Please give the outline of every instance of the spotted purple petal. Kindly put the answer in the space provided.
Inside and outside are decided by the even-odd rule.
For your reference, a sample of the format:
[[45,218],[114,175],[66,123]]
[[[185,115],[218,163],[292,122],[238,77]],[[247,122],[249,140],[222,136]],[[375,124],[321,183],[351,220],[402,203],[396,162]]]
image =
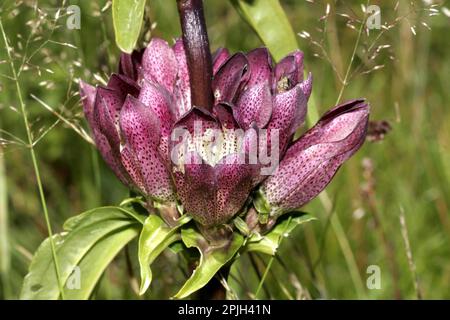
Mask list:
[[253,168],[239,162],[239,156],[235,154],[229,155],[219,164],[213,167],[205,163],[201,163],[202,159],[197,153],[190,153],[186,158],[191,160],[183,166],[183,170],[176,170],[174,173],[178,193],[186,211],[202,224],[206,226],[218,225],[226,222],[241,209],[249,195],[253,186],[252,184]]
[[250,87],[242,93],[237,102],[235,108],[233,108],[234,117],[242,128],[246,130],[254,125],[255,123],[258,128],[264,128],[270,119],[272,114],[272,97],[268,81],[256,84]]
[[173,123],[172,107],[173,101],[171,101],[171,96],[163,86],[156,84],[144,79],[142,82],[142,88],[139,95],[138,100],[151,109],[161,125],[161,134],[164,136],[169,136]]
[[[176,122],[172,130],[172,131],[176,128],[180,129],[181,128],[185,128],[189,133],[193,135],[195,133],[199,134],[203,134],[206,130],[211,129],[219,129],[220,127],[215,117],[203,108],[193,107],[187,114]],[[201,128],[203,130],[200,132],[195,132],[196,126]]]
[[98,117],[95,116],[95,107],[98,94],[96,88],[81,81],[80,84],[80,94],[83,103],[83,107],[87,120],[92,132],[96,144],[104,160],[113,171],[122,183],[130,187],[132,184],[128,175],[120,162],[120,158],[117,152],[117,150],[111,147],[110,143],[106,137],[101,131],[101,126]]
[[[291,90],[277,94],[274,99],[272,117],[267,127],[269,136],[271,134],[271,130],[278,130],[279,140],[279,152],[282,154],[293,134],[304,121],[305,119],[307,108],[307,103],[306,98],[301,89],[300,83]],[[268,137],[269,145],[271,145],[270,137]]]
[[132,174],[139,169],[145,186],[146,195],[161,201],[169,201],[174,199],[174,195],[171,178],[168,171],[158,150],[158,144],[160,139],[159,120],[151,109],[143,104],[132,96],[128,96],[120,113],[120,126],[125,142],[125,146],[127,146],[136,159],[135,164],[140,167],[138,169],[128,170]]
[[112,149],[110,144],[107,138],[97,129],[92,129],[93,134],[96,145],[105,162],[111,169],[122,183],[127,186],[131,188],[133,187],[133,182],[130,178],[121,161],[119,156],[118,156],[116,151]]
[[92,86],[81,80],[80,81],[79,85],[80,87],[80,94],[82,101],[83,107],[83,111],[88,122],[91,127],[92,127],[93,119],[93,112],[96,94],[96,87]]
[[152,110],[157,119],[159,120],[161,137],[159,149],[164,158],[168,159],[169,149],[169,139],[174,121],[173,110],[174,109],[173,104],[172,97],[163,86],[151,82],[146,79],[143,79],[142,84],[142,88],[138,99]]
[[248,61],[245,55],[241,53],[237,53],[229,58],[220,68],[215,75],[212,83],[212,87],[216,104],[224,102],[225,103],[233,104],[237,92],[242,84],[248,81]]
[[247,86],[251,87],[255,85],[259,85],[266,82],[270,85],[272,74],[272,60],[268,51],[266,48],[258,48],[251,51],[247,54],[247,58],[249,62],[250,76]]
[[230,129],[238,129],[239,127],[238,123],[233,115],[233,112],[236,108],[232,106],[224,103],[221,103],[216,105],[213,108],[213,113],[215,117],[219,122],[223,128]]
[[117,74],[112,74],[108,82],[107,87],[108,88],[112,90],[117,92],[118,96],[119,94],[121,98],[124,102],[126,96],[129,94],[135,97],[137,97],[140,89],[136,82],[129,78],[123,75]]
[[[285,157],[288,157],[296,154],[299,150],[307,148],[315,143],[327,141],[330,137],[336,139],[347,134],[343,129],[351,130],[351,126],[346,126],[345,121],[352,120],[348,118],[354,116],[353,112],[361,109],[369,111],[366,104],[364,104],[364,99],[356,99],[354,100],[348,101],[333,108],[326,112],[320,119],[313,128],[309,130],[292,146],[290,148]],[[360,115],[357,112],[356,115]]]
[[[113,124],[117,126],[121,108],[122,108],[126,95],[123,95],[121,92],[105,87],[98,86],[97,91],[97,96],[95,102],[94,112],[94,116],[98,117],[103,116],[107,111],[110,118]],[[101,120],[99,117],[97,120]]]
[[255,173],[256,167],[240,162],[240,156],[236,154],[230,154],[223,159],[214,169],[216,170],[217,183],[216,210],[215,220],[210,223],[214,225],[227,222],[229,220],[241,209],[249,195],[251,190],[254,186],[252,181],[256,174]]
[[284,58],[275,66],[274,75],[273,90],[279,92],[288,90],[295,86],[303,80],[303,53],[299,50],[292,53]]
[[178,70],[178,64],[174,52],[167,42],[158,38],[153,38],[143,54],[142,65],[145,79],[153,80],[162,85],[172,94],[174,87]]
[[364,141],[367,127],[369,108],[359,99],[358,102],[339,106],[324,115],[316,126],[311,129],[305,136],[301,138],[290,147],[273,176],[269,177],[262,185],[262,189],[268,200],[272,206],[284,209],[294,209],[302,206],[320,193],[330,181],[342,163],[357,151]]
[[122,101],[118,96],[117,92],[109,89],[108,88],[98,87],[94,110],[94,121],[96,122],[100,132],[108,139],[112,149],[119,157],[120,139],[118,124],[120,110],[122,106]]
[[219,69],[223,64],[230,56],[228,49],[224,48],[219,48],[214,54],[212,58],[213,62],[213,74],[215,75]]
[[186,56],[182,40],[178,39],[173,47],[176,59],[178,63],[178,71],[176,81],[175,90],[174,94],[176,102],[175,107],[175,113],[176,119],[179,119],[191,109],[191,92],[189,78],[189,73],[188,69]]
[[119,68],[119,74],[124,75],[129,78],[135,81],[138,81],[142,58],[144,50],[134,51],[130,54],[126,53],[122,53],[120,57]]
[[146,185],[144,179],[142,175],[141,169],[137,158],[129,145],[124,145],[120,152],[120,156],[122,164],[128,174],[130,178],[133,182],[133,186],[135,190],[143,194],[147,194],[147,190]]
[[305,96],[307,101],[308,101],[312,91],[312,88],[313,78],[311,73],[309,73],[307,79],[300,83],[300,86]]
[[173,175],[177,189],[177,193],[186,211],[202,224],[209,224],[209,222],[216,220],[215,215],[215,210],[216,179],[213,167],[203,162],[201,156],[195,152],[191,152],[186,155],[184,164],[178,169],[174,168]]

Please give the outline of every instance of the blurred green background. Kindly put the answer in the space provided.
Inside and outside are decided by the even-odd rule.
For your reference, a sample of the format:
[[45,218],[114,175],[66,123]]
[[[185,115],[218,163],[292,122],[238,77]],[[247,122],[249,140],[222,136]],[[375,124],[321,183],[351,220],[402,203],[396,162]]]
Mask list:
[[[366,97],[372,106],[372,121],[388,121],[392,129],[381,141],[369,142],[340,170],[325,194],[303,208],[319,219],[296,229],[291,238],[285,239],[265,281],[261,297],[277,299],[334,298],[435,299],[450,298],[450,109],[449,1],[370,1],[380,6],[383,29],[363,33],[357,43],[359,22],[364,17],[360,1],[317,1],[281,0],[298,37],[299,48],[305,52],[305,69],[314,75],[313,100],[309,107],[320,114],[335,104],[356,43],[356,52],[342,100]],[[93,147],[75,131],[86,127],[79,101],[77,78],[97,85],[116,69],[119,52],[115,45],[109,1],[1,0],[0,17],[11,46],[13,61],[19,74],[18,82],[25,102],[53,229],[58,232],[67,218],[93,207],[119,203],[128,192],[105,165]],[[18,98],[3,40],[0,46],[0,299],[17,298],[32,255],[47,233]],[[154,267],[154,283],[145,298],[137,296],[138,270],[135,262],[136,246],[132,243],[107,270],[93,296],[98,299],[167,298],[175,293],[186,277],[178,257],[168,252],[158,259]],[[263,44],[227,1],[205,0],[206,15],[212,50],[225,45],[233,52],[250,50]],[[141,47],[152,35],[170,40],[180,35],[175,0],[150,0],[147,4],[144,32],[139,43]],[[269,259],[261,255],[245,255],[234,269],[230,281],[234,291],[240,298],[252,298]],[[77,4],[81,9],[81,30],[68,30],[66,7]],[[369,274],[366,269],[372,265],[379,266],[381,273],[381,289],[369,289],[366,284]],[[402,216],[406,224],[399,223]]]

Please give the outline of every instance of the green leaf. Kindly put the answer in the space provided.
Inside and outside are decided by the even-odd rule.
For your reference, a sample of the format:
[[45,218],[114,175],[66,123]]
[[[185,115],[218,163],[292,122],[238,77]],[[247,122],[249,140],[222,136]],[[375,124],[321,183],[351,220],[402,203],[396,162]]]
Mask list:
[[275,255],[280,243],[282,237],[288,237],[291,232],[299,225],[316,219],[316,218],[302,212],[294,211],[294,212],[285,214],[280,218],[278,220],[277,224],[273,228],[273,229],[263,236],[253,235],[249,240],[245,248],[248,251],[258,251],[270,255]]
[[161,252],[172,244],[180,239],[180,235],[177,231],[179,227],[190,220],[183,217],[182,218],[177,226],[171,228],[165,224],[165,223],[162,219],[155,215],[151,215],[145,220],[143,229],[139,239],[139,245],[138,254],[140,267],[141,279],[140,293],[141,295],[145,293],[150,285],[152,280],[152,273],[150,267],[154,260],[158,257]]
[[95,244],[95,246],[86,254],[78,265],[80,269],[81,285],[79,289],[73,289],[65,288],[65,298],[72,300],[85,300],[89,298],[101,276],[107,267],[124,246],[138,235],[141,229],[139,225],[133,225],[120,230],[118,230],[105,237]]
[[[136,229],[139,225],[137,220],[121,208],[115,207],[103,207],[88,211],[78,216],[68,220],[65,225],[67,232],[55,235],[54,239],[59,262],[60,276],[60,281],[64,285],[74,270],[83,260],[89,254],[95,250],[97,244],[101,243],[104,239],[112,236],[117,233],[121,233],[128,229]],[[34,256],[30,265],[29,272],[25,277],[20,297],[22,299],[43,299],[47,300],[58,299],[60,295],[55,269],[51,253],[50,242],[47,238],[41,245]],[[97,254],[97,267],[111,260],[102,261],[102,255]],[[110,250],[110,253],[114,253],[118,245],[111,242],[111,246],[103,250]],[[86,266],[86,270],[90,272],[102,272],[104,268],[101,270],[88,270],[96,266]],[[86,297],[90,295],[90,291],[86,291],[82,295]],[[92,290],[94,283],[88,288]],[[110,258],[108,257],[103,255],[104,259]],[[85,271],[81,270],[82,275]]]
[[128,53],[132,52],[137,42],[143,22],[145,4],[145,0],[113,0],[112,5],[113,22],[114,26],[116,42],[119,48],[123,51]]
[[283,9],[278,0],[231,0],[231,2],[243,18],[255,31],[269,50],[277,62],[285,56],[298,48],[296,36],[288,19]]
[[232,259],[243,244],[244,240],[244,237],[238,233],[234,233],[232,240],[224,246],[216,247],[210,246],[205,238],[193,228],[190,227],[182,229],[181,236],[184,243],[188,248],[195,247],[200,251],[200,259],[198,267],[193,272],[191,276],[179,291],[174,297],[175,298],[181,299],[186,297],[205,286],[221,268]]
[[70,218],[64,223],[63,227],[65,231],[70,231],[76,228],[79,228],[85,225],[89,225],[102,220],[116,218],[118,219],[133,220],[133,219],[142,224],[145,222],[146,216],[142,215],[130,210],[121,207],[109,206],[98,208],[89,210],[76,216]]

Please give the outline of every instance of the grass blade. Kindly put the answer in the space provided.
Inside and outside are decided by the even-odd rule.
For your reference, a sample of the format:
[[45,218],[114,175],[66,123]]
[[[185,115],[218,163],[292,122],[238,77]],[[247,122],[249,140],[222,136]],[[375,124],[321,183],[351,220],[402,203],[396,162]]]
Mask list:
[[60,276],[59,265],[56,253],[55,245],[53,239],[53,233],[48,212],[46,200],[41,179],[36,155],[33,146],[34,145],[29,123],[27,116],[25,105],[22,95],[22,91],[19,82],[17,74],[11,54],[11,48],[8,42],[1,18],[0,19],[0,30],[2,35],[11,69],[16,86],[17,96],[20,104],[23,120],[27,135],[29,148],[39,193],[42,207],[44,214],[47,229],[50,241],[53,261],[58,281],[59,289],[61,294],[61,298],[64,299],[64,294],[62,284],[60,280]]
[[0,154],[0,271],[3,294],[4,298],[7,299],[11,297],[11,291],[9,279],[9,273],[11,265],[10,247],[9,240],[8,206],[7,191],[6,171],[5,169],[4,154]]

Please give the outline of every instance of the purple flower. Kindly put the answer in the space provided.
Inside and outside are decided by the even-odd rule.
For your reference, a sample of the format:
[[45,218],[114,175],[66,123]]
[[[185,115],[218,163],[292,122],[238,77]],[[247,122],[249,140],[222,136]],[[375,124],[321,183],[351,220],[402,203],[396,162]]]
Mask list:
[[[105,161],[123,183],[145,196],[150,203],[172,204],[179,203],[200,225],[211,226],[226,223],[249,203],[253,191],[260,185],[268,201],[276,208],[294,208],[302,205],[318,194],[330,180],[340,165],[358,149],[364,140],[369,108],[360,99],[335,108],[327,113],[316,126],[291,146],[293,134],[303,124],[312,87],[312,76],[303,79],[303,52],[295,51],[274,66],[267,48],[258,48],[246,54],[238,53],[232,55],[225,49],[219,49],[213,57],[210,105],[191,105],[191,84],[183,42],[178,39],[172,48],[164,40],[153,38],[146,50],[120,56],[119,74],[113,74],[106,86],[93,87],[81,81],[80,88],[85,114],[99,150]],[[264,154],[271,157],[276,153],[282,161],[272,177],[261,173],[261,169],[268,166],[259,158]],[[256,154],[257,161],[249,161]]]
[[361,146],[365,139],[368,124],[369,106],[362,100],[354,100],[335,107],[323,115],[319,122],[294,143],[287,151],[283,159],[274,174],[266,179],[262,185],[261,190],[271,209],[271,215],[277,215],[289,210],[299,208],[317,196],[328,184],[344,161],[351,157]]

